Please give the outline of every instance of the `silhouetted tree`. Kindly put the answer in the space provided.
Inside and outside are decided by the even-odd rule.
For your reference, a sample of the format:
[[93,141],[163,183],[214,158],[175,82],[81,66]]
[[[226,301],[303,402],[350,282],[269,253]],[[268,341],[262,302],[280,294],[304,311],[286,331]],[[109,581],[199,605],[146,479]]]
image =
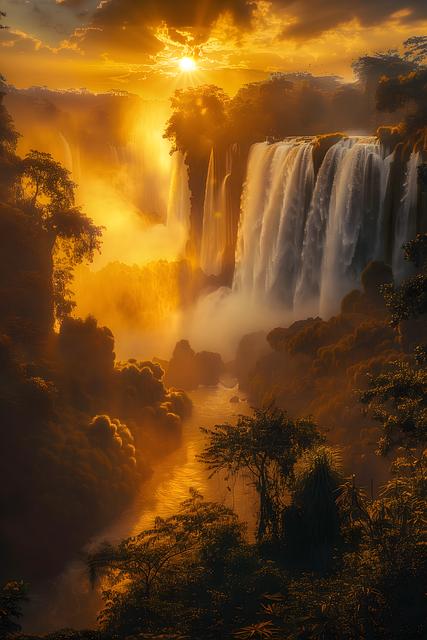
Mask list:
[[2,638],[8,638],[16,635],[22,628],[17,621],[22,617],[22,605],[27,599],[27,586],[22,582],[12,581],[3,585],[0,589],[0,634]]
[[70,172],[52,158],[49,154],[32,150],[28,153],[20,164],[20,180],[17,188],[16,205],[26,212],[32,224],[40,236],[40,243],[44,244],[46,253],[48,276],[51,281],[53,289],[53,299],[56,319],[61,320],[71,311],[74,305],[71,296],[70,286],[74,267],[85,260],[92,261],[95,252],[100,249],[102,228],[94,224],[75,204],[75,185],[70,178]]
[[416,131],[427,124],[427,68],[422,68],[397,77],[384,77],[380,79],[377,91],[377,108],[381,111],[385,111],[394,112],[404,107],[407,107],[407,114],[405,118],[406,125],[410,133]]
[[339,511],[337,503],[343,479],[339,454],[335,451],[326,447],[320,447],[306,453],[297,467],[295,481],[293,485],[291,505],[284,510],[284,530],[283,539],[291,562],[301,563],[305,566],[320,570],[326,570],[331,564],[335,547],[339,544],[341,536]]
[[259,496],[259,504],[257,537],[260,541],[268,537],[278,538],[280,533],[280,520],[285,490],[293,480],[295,464],[301,455],[316,444],[321,442],[322,438],[314,422],[308,418],[292,419],[280,409],[270,407],[265,409],[255,409],[253,416],[239,416],[236,426],[227,423],[218,425],[211,429],[202,428],[202,432],[209,437],[209,443],[199,457],[200,461],[206,465],[213,474],[223,470],[234,476],[242,472],[248,475]]
[[381,77],[396,78],[416,70],[417,66],[414,61],[401,57],[396,51],[392,51],[381,52],[371,55],[362,56],[352,63],[352,67],[359,80],[366,88],[374,93],[376,87]]

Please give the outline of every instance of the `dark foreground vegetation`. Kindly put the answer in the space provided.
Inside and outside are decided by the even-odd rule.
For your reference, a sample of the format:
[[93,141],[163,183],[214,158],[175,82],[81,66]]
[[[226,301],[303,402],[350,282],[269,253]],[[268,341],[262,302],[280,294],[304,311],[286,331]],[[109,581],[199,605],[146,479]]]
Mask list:
[[[208,442],[200,460],[214,473],[226,469],[228,478],[242,473],[258,494],[258,527],[253,541],[233,511],[219,504],[203,502],[203,497],[192,491],[177,514],[165,519],[157,518],[152,528],[114,546],[104,545],[87,557],[88,575],[94,584],[101,579],[105,596],[99,631],[75,632],[67,629],[46,637],[53,639],[164,638],[283,638],[308,639],[424,639],[426,630],[425,586],[426,582],[426,461],[424,449],[427,435],[427,369],[425,324],[417,323],[421,342],[410,353],[381,367],[369,380],[367,388],[358,395],[380,427],[376,455],[387,456],[391,465],[391,475],[377,493],[359,488],[356,477],[344,475],[339,450],[330,446],[312,418],[291,419],[285,412],[272,406],[255,411],[252,417],[241,416],[235,428],[225,423],[205,432]],[[406,255],[418,269],[398,287],[386,286],[384,290],[392,327],[411,320],[424,321],[427,310],[427,235],[422,235],[405,247]],[[24,583],[8,582],[2,589],[1,611],[4,634],[18,630],[17,622],[26,592]]]
[[[426,637],[425,583],[427,578],[426,501],[427,463],[424,450],[427,434],[427,363],[424,331],[422,343],[404,357],[384,365],[369,381],[367,388],[358,395],[379,426],[377,456],[388,456],[391,475],[377,493],[359,487],[355,476],[345,476],[338,449],[330,446],[312,418],[291,419],[285,412],[272,406],[255,411],[252,417],[241,416],[235,428],[225,423],[205,432],[208,440],[200,460],[214,473],[226,469],[227,478],[242,473],[258,494],[258,527],[253,540],[235,514],[223,505],[207,502],[193,490],[177,514],[165,519],[157,518],[152,528],[114,546],[104,545],[87,557],[88,575],[94,584],[101,579],[104,590],[104,608],[100,615],[100,631],[75,632],[68,630],[49,635],[49,639],[170,638],[255,638],[415,640]],[[427,281],[427,235],[420,236],[406,246],[406,254],[419,268],[398,287],[387,286],[384,293],[391,313],[391,326],[399,326],[403,320],[425,320]],[[14,631],[26,590],[23,583],[7,583],[2,590],[2,628]]]

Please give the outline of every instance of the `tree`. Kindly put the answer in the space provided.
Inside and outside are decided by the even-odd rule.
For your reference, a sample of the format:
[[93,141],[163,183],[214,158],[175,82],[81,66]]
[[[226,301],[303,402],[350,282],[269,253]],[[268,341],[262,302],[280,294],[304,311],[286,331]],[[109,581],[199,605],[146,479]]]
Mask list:
[[179,150],[183,153],[198,156],[209,156],[212,147],[217,144],[225,127],[227,116],[226,108],[229,101],[228,97],[222,89],[214,85],[204,85],[199,87],[182,90],[177,90],[171,99],[172,115],[168,121],[164,136],[173,143],[173,151]]
[[0,185],[0,200],[5,201],[8,199],[13,184],[18,174],[18,168],[19,160],[15,153],[17,143],[19,136],[14,126],[13,121],[3,102],[6,94],[6,85],[4,77],[0,75],[0,172],[1,176]]
[[23,582],[11,581],[2,586],[0,590],[0,634],[2,638],[13,637],[21,628],[17,621],[22,615],[22,605],[27,599],[27,589]]
[[2,156],[15,151],[17,142],[19,137],[14,127],[12,118],[11,117],[3,103],[3,100],[6,93],[6,89],[5,78],[0,75],[0,155]]
[[401,360],[390,363],[378,376],[369,376],[369,388],[360,394],[361,402],[367,404],[374,419],[382,425],[382,434],[378,444],[378,452],[384,455],[400,447],[404,447],[408,450],[421,447],[427,442],[427,369],[424,362],[422,366]]
[[414,61],[401,57],[396,50],[389,50],[391,51],[379,52],[373,55],[364,55],[357,59],[352,65],[354,71],[360,82],[364,84],[367,90],[375,88],[381,77],[394,78],[405,75],[415,70],[417,66]]
[[[417,639],[425,636],[426,629],[425,618],[426,546],[426,497],[427,475],[426,458],[425,453],[418,458],[405,456],[395,459],[391,469],[391,478],[381,489],[377,499],[370,499],[350,481],[342,486],[339,503],[343,519],[347,521],[347,529],[350,538],[359,540],[355,553],[350,553],[345,560],[345,571],[355,587],[353,609],[358,606],[357,615],[352,614],[360,626],[362,633],[356,637],[396,639],[405,637]],[[369,595],[376,596],[369,602]],[[356,536],[350,534],[352,530],[356,532]]]
[[414,36],[407,39],[404,43],[405,51],[404,55],[406,59],[409,59],[419,64],[423,63],[427,57],[427,36]]
[[341,535],[340,528],[341,524],[337,502],[343,481],[340,458],[338,452],[326,447],[320,447],[306,453],[298,465],[292,493],[292,503],[284,512],[284,540],[290,560],[321,570],[327,569],[331,564],[334,549],[340,541]]
[[404,257],[406,261],[412,262],[416,270],[414,274],[407,278],[397,287],[392,284],[388,284],[383,287],[383,292],[386,304],[391,314],[391,322],[392,326],[396,327],[403,321],[413,318],[417,318],[422,315],[427,313],[427,234],[419,234],[415,239],[409,242],[404,245]]
[[250,83],[243,86],[229,104],[230,124],[230,132],[233,137],[240,144],[248,148],[252,143],[264,140],[268,137],[276,139],[280,139],[289,134],[289,119],[294,116],[290,102],[294,85],[286,76],[277,74],[264,81]]
[[[201,495],[190,489],[190,498],[183,502],[179,513],[165,519],[157,517],[153,527],[123,541],[117,546],[105,545],[90,555],[87,560],[92,582],[99,575],[106,574],[110,579],[113,588],[106,592],[107,606],[100,618],[108,631],[117,633],[185,628],[194,623],[194,618],[203,614],[202,600],[208,598],[210,605],[209,614],[213,615],[214,606],[209,598],[215,598],[215,589],[221,590],[224,581],[230,583],[227,577],[227,567],[236,551],[244,544],[243,534],[244,528],[232,511],[220,504],[204,502]],[[118,585],[122,585],[120,589],[113,589]]]
[[98,226],[75,205],[75,185],[71,179],[70,172],[66,169],[49,154],[31,150],[20,163],[20,177],[16,202],[26,213],[39,233],[41,241],[45,243],[48,259],[51,263],[49,269],[52,282],[55,316],[57,320],[61,320],[72,310],[74,303],[71,298],[72,293],[69,287],[72,280],[74,267],[85,260],[92,261],[95,252],[100,249],[102,228]]
[[408,107],[408,113],[405,119],[406,126],[409,132],[414,132],[427,125],[427,68],[423,67],[412,71],[405,75],[401,75],[396,77],[382,77],[378,85],[376,97],[378,110],[383,111],[393,112],[404,107]]
[[[416,349],[412,356],[389,363],[380,374],[368,377],[368,389],[360,393],[360,401],[367,405],[374,419],[382,425],[382,433],[379,443],[378,453],[384,454],[403,446],[408,450],[421,447],[427,442],[427,361],[425,344],[421,344]],[[397,287],[393,284],[384,284],[383,289],[386,304],[391,312],[391,324],[396,327],[427,313],[427,233],[404,245],[405,259],[411,261],[419,271],[407,278]],[[425,338],[425,323],[422,323],[421,332],[416,338]]]
[[239,416],[236,427],[228,423],[217,425],[212,429],[201,429],[209,437],[209,443],[198,458],[214,474],[224,470],[234,476],[244,471],[248,475],[259,496],[259,505],[257,539],[260,541],[268,537],[278,538],[280,533],[280,520],[283,507],[284,492],[290,485],[294,477],[294,470],[297,460],[304,452],[323,440],[311,418],[301,418],[293,420],[281,410],[271,406],[263,409],[255,409],[253,416]]

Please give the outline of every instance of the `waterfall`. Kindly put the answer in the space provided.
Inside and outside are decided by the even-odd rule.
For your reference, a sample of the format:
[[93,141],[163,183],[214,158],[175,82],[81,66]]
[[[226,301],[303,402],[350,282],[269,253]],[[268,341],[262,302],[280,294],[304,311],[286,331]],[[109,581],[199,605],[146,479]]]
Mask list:
[[[352,289],[359,286],[361,273],[371,259],[384,259],[385,203],[393,155],[385,156],[383,149],[375,138],[351,137],[340,140],[326,152],[316,177],[313,165],[314,139],[291,138],[274,144],[260,143],[253,145],[250,151],[241,203],[241,213],[236,251],[236,265],[232,290],[255,304],[278,305],[293,312],[294,317],[304,317],[308,314],[327,316],[338,311],[341,298]],[[395,224],[393,266],[397,276],[403,271],[401,245],[415,234],[418,154],[413,153],[408,161],[402,198]]]
[[317,302],[320,294],[320,275],[322,267],[323,254],[333,185],[338,168],[344,155],[352,144],[350,140],[346,140],[331,147],[327,152],[319,171],[308,216],[305,230],[301,260],[301,268],[298,280],[295,297],[295,305],[300,308],[305,308],[308,313],[318,314]]
[[381,166],[383,162],[380,145],[356,141],[346,150],[340,162],[335,176],[329,209],[320,280],[320,315],[327,316],[334,312],[341,298],[353,288],[358,288],[361,273],[368,262],[374,258],[376,246],[376,237],[381,201]]
[[[242,197],[242,213],[240,221],[236,253],[236,265],[233,288],[247,292],[254,291],[254,277],[253,266],[258,261],[259,244],[263,222],[263,215],[269,195],[274,193],[276,185],[280,191],[280,175],[271,189],[271,177],[277,173],[271,167],[277,150],[276,146],[269,146],[265,143],[260,143],[252,146],[249,156],[246,181]],[[283,148],[283,154],[287,153],[288,149]]]
[[240,291],[252,290],[254,299],[267,298],[291,305],[299,271],[306,219],[314,185],[314,172],[311,143],[297,139],[271,145],[264,143],[254,145],[249,156],[247,177],[242,200],[242,216],[239,231],[236,258],[236,269],[233,288]]
[[416,233],[416,212],[418,191],[417,172],[417,168],[420,162],[420,153],[413,151],[407,164],[403,189],[403,194],[397,214],[395,223],[392,264],[396,279],[400,280],[407,275],[409,267],[408,264],[402,261],[402,248],[403,244],[414,237]]
[[227,219],[227,184],[231,171],[231,167],[226,166],[225,177],[221,181],[217,174],[214,150],[212,149],[209,162],[206,184],[204,204],[200,265],[204,272],[208,275],[219,275],[222,269],[223,255],[226,241]]
[[172,229],[178,226],[182,227],[187,233],[190,223],[190,210],[191,206],[189,185],[188,184],[188,170],[185,161],[185,156],[178,151],[173,154],[169,190],[169,194],[167,210],[167,226]]

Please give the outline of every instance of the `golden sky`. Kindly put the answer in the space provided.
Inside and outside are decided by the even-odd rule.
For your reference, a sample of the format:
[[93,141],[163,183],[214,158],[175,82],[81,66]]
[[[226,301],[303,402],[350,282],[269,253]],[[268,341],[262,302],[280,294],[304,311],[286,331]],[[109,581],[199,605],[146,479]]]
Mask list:
[[[0,71],[12,83],[19,87],[45,85],[52,89],[85,88],[92,91],[124,90],[134,92],[148,98],[166,98],[176,88],[190,84],[216,83],[232,94],[242,83],[263,79],[274,71],[303,71],[319,75],[336,74],[348,80],[352,78],[351,61],[362,54],[398,48],[407,37],[427,34],[427,0],[252,0],[0,0],[0,9],[7,13],[3,21],[9,28],[0,31],[1,62]],[[197,72],[182,73],[178,61],[186,55],[197,62]]]

